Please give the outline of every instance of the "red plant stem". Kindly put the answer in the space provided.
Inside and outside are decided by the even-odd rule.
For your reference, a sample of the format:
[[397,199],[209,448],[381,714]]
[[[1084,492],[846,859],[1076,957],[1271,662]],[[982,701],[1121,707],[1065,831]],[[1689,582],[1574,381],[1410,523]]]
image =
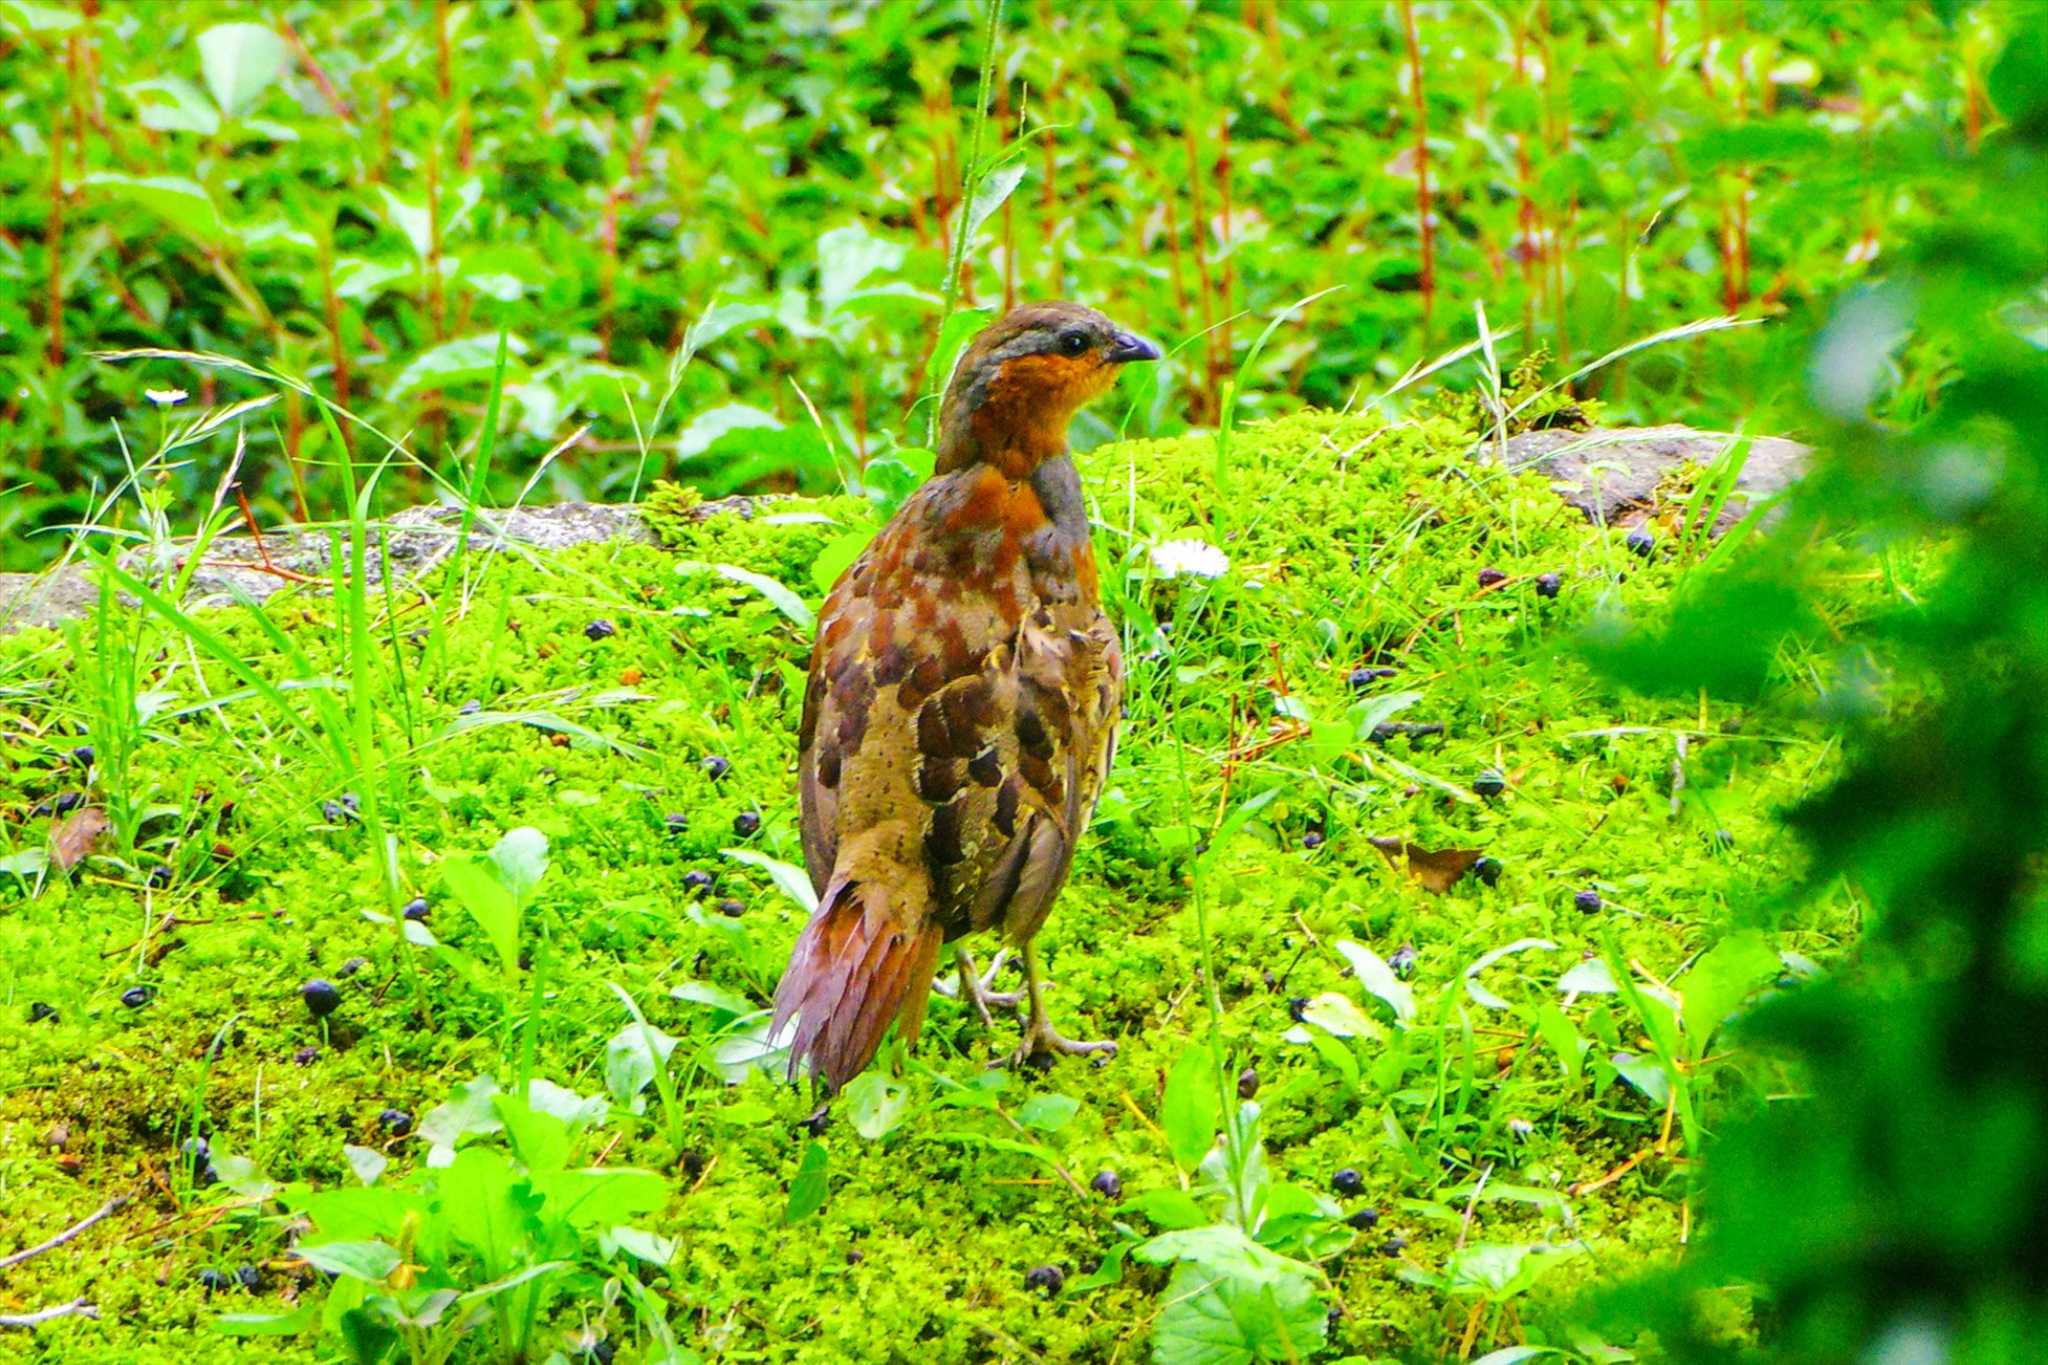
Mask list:
[[441,271],[441,230],[439,196],[439,146],[437,136],[429,139],[426,160],[426,187],[429,228],[426,289],[427,309],[436,342],[445,338],[445,302],[443,298]]
[[1177,316],[1186,317],[1189,312],[1189,302],[1186,285],[1176,199],[1170,191],[1161,194],[1165,214],[1165,234],[1169,249],[1170,276],[1175,295]]
[[1415,132],[1418,224],[1420,233],[1421,277],[1424,338],[1428,339],[1432,326],[1435,291],[1435,248],[1428,159],[1425,86],[1412,0],[1400,0],[1400,5],[1415,108]]
[[335,114],[345,122],[354,123],[354,116],[350,107],[337,90],[321,66],[290,21],[281,17],[278,22],[280,32],[296,55],[300,64]]
[[1523,327],[1525,336],[1533,336],[1535,300],[1538,291],[1536,267],[1541,254],[1539,216],[1531,193],[1532,169],[1527,145],[1528,133],[1515,134],[1519,197],[1518,226],[1520,237],[1516,253],[1523,281]]
[[1222,255],[1219,303],[1224,320],[1220,328],[1219,352],[1227,366],[1234,355],[1231,318],[1235,281],[1234,255],[1231,251],[1231,212],[1232,208],[1231,177],[1232,163],[1229,154],[1229,118],[1227,107],[1218,114],[1218,155],[1215,173],[1219,188],[1220,247]]
[[48,216],[44,244],[47,261],[47,343],[46,356],[53,375],[61,371],[65,360],[64,336],[63,249],[64,215],[62,169],[64,133],[64,117],[61,109],[52,109],[49,142],[50,168]]
[[613,313],[618,262],[618,193],[614,190],[606,195],[601,233],[602,266],[600,284],[601,302],[598,329],[601,360],[609,364],[612,358]]
[[450,101],[452,86],[452,63],[448,29],[449,9],[449,0],[436,0],[436,32],[439,99],[444,105]]
[[1655,59],[1660,68],[1668,66],[1670,58],[1669,43],[1668,0],[1655,0],[1654,10],[1655,36]]
[[[346,410],[350,404],[350,372],[347,349],[343,334],[341,304],[334,285],[333,270],[333,246],[331,235],[321,246],[323,298],[326,322],[330,337],[330,355],[336,406]],[[353,423],[340,423],[340,428],[345,449],[351,457],[353,453]]]
[[1189,189],[1192,237],[1191,244],[1196,266],[1200,320],[1203,328],[1204,376],[1199,392],[1199,409],[1190,416],[1197,421],[1206,421],[1221,412],[1218,391],[1219,366],[1214,319],[1213,283],[1207,252],[1208,223],[1203,197],[1203,183],[1196,132],[1199,92],[1193,71],[1194,33],[1188,33],[1189,68],[1187,77],[1189,106],[1182,123]]

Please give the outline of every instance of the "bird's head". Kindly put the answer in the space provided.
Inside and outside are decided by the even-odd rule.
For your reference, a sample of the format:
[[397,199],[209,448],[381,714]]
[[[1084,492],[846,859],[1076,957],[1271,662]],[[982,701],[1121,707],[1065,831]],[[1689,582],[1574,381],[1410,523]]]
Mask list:
[[980,461],[994,465],[1013,477],[1025,477],[1041,462],[1065,452],[1068,421],[1079,407],[1107,390],[1127,362],[1157,360],[1161,353],[1152,343],[1121,329],[1097,311],[1068,301],[1018,306],[980,332],[962,354],[943,402],[937,468],[941,473]]

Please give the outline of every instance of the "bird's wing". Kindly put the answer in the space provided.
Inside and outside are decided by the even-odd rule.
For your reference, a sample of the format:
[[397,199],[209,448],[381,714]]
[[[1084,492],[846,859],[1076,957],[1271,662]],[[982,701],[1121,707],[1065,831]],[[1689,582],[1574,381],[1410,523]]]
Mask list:
[[1123,686],[1122,657],[1114,629],[1098,608],[1076,603],[1042,606],[1027,619],[1004,657],[990,661],[1003,671],[996,693],[1008,725],[992,747],[995,759],[981,759],[983,773],[995,781],[978,785],[986,811],[985,836],[975,841],[972,875],[962,879],[970,928],[998,927],[1015,942],[1035,935],[1069,872],[1078,838],[1087,826],[1112,761]]
[[865,639],[873,612],[873,601],[867,590],[871,550],[856,561],[836,582],[822,609],[811,658],[799,732],[798,766],[802,843],[807,870],[817,895],[825,895],[838,849],[839,794],[836,780],[830,784],[820,781],[818,739],[821,732],[835,735],[852,699],[845,684],[834,689],[831,678],[832,650],[849,639]]

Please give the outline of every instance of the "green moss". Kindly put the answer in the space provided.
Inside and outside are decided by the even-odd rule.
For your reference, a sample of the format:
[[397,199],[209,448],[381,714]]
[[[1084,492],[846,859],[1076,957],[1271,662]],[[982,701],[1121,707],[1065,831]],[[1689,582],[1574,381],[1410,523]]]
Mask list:
[[[1130,711],[1109,793],[1044,938],[1054,1013],[1070,1034],[1118,1038],[1116,1060],[1013,1077],[1003,1104],[1054,1091],[1081,1102],[1071,1125],[1036,1139],[1078,1180],[1114,1167],[1130,1194],[1179,1184],[1156,1128],[1160,1077],[1205,1022],[1188,852],[1239,801],[1278,790],[1204,877],[1229,1048],[1256,1072],[1274,1174],[1322,1190],[1336,1166],[1359,1167],[1400,1258],[1360,1248],[1328,1262],[1330,1301],[1344,1305],[1329,1354],[1435,1360],[1471,1303],[1398,1278],[1405,1266],[1433,1272],[1459,1243],[1564,1239],[1535,1204],[1461,1199],[1472,1182],[1555,1191],[1598,1178],[1657,1139],[1664,1115],[1629,1087],[1571,1084],[1526,1021],[1567,965],[1605,946],[1665,977],[1724,931],[1738,889],[1793,873],[1799,855],[1774,816],[1830,763],[1825,733],[1786,710],[1753,714],[1629,697],[1576,663],[1570,640],[1596,610],[1656,608],[1686,576],[1684,562],[1634,558],[1540,483],[1467,465],[1468,426],[1452,414],[1388,428],[1378,418],[1310,413],[1237,433],[1221,483],[1213,440],[1124,442],[1084,456],[1106,595],[1128,641]],[[938,999],[907,1082],[917,1113],[885,1140],[861,1141],[842,1113],[828,1130],[832,1196],[820,1215],[779,1225],[810,1102],[759,1075],[728,1089],[708,1066],[720,1017],[670,992],[695,980],[765,1003],[802,916],[760,873],[719,853],[739,843],[801,863],[790,763],[807,636],[758,591],[676,562],[727,564],[774,577],[816,603],[811,565],[832,542],[873,523],[859,500],[756,500],[752,516],[691,517],[694,494],[662,486],[647,506],[664,546],[588,546],[538,566],[500,559],[484,570],[464,610],[412,610],[378,636],[379,794],[409,894],[427,894],[440,939],[482,957],[481,936],[439,892],[436,861],[529,823],[548,833],[557,863],[527,940],[549,939],[539,1070],[586,1093],[603,1088],[603,1044],[624,1022],[614,983],[682,1042],[683,1132],[621,1111],[612,1162],[677,1170],[675,1199],[655,1223],[681,1250],[659,1285],[679,1334],[709,1358],[1135,1360],[1166,1276],[1133,1266],[1120,1286],[1050,1301],[1023,1288],[1031,1265],[1083,1266],[1144,1218],[1074,1194],[1044,1162],[971,1140],[1018,1135],[996,1114],[926,1105],[1015,1041]],[[144,621],[130,645],[143,690],[169,692],[118,785],[143,801],[137,840],[28,900],[0,873],[0,1193],[13,1243],[55,1231],[117,1189],[142,1192],[135,1208],[8,1279],[10,1304],[92,1296],[103,1319],[52,1324],[38,1342],[63,1360],[237,1359],[246,1347],[193,1330],[224,1309],[273,1308],[292,1283],[279,1219],[165,1175],[192,1124],[278,1181],[346,1182],[343,1142],[382,1142],[379,1109],[425,1110],[480,1070],[509,1074],[523,1013],[364,917],[394,910],[364,828],[320,814],[356,778],[169,630]],[[0,641],[6,737],[0,804],[18,817],[79,781],[69,725],[108,713],[95,689],[123,648],[86,630]],[[1531,1340],[1558,1340],[1576,1291],[1677,1255],[1685,1177],[1662,1154],[1571,1202],[1574,1232],[1595,1248],[1516,1303]],[[1358,1000],[1388,1038],[1358,1049],[1367,1079],[1352,1092],[1290,1030],[1288,1000],[1328,991]],[[1413,946],[1419,1029],[1397,1035],[1331,945]],[[1434,895],[1389,868],[1368,836],[1488,850],[1505,873]],[[331,602],[313,596],[268,607],[321,679],[348,675]],[[1773,946],[1824,959],[1847,943],[1854,921],[1845,899],[1771,929]],[[1214,540],[1233,564],[1213,585],[1160,579],[1150,547],[1186,534]],[[1356,702],[1413,692],[1395,718],[1444,730],[1372,745],[1345,738]],[[1753,1059],[1716,1065],[1699,1083],[1715,1106],[1747,1103],[1774,1073]],[[266,678],[302,671],[246,619],[207,617]],[[250,1261],[274,1267],[259,1294],[206,1301],[196,1270]],[[1468,995],[1465,970],[1484,953],[1527,937],[1556,945],[1503,958],[1482,979],[1517,1008],[1494,1011]],[[1569,1011],[1582,1031],[1641,1047],[1617,1006],[1581,999]],[[309,975],[341,979],[346,1002],[323,1030],[294,992]],[[696,867],[744,912],[695,914],[681,877]],[[1845,579],[1833,614],[1847,628],[1875,602],[1876,585]],[[1508,774],[1508,794],[1480,801],[1469,785],[1487,767]],[[47,820],[18,818],[15,847],[40,846]],[[681,1175],[678,1147],[710,1158],[699,1181]],[[1690,737],[1682,792],[1671,781],[1678,734]],[[1595,917],[1572,908],[1589,885],[1611,906]],[[24,1025],[30,1001],[56,1006],[58,1021]],[[765,823],[743,842],[732,821],[750,809]],[[1545,571],[1564,579],[1555,602],[1534,591]],[[119,1001],[138,982],[156,990],[139,1010]],[[167,889],[142,884],[158,862],[174,869]],[[168,911],[180,923],[134,946]],[[1361,666],[1398,670],[1353,687]]]

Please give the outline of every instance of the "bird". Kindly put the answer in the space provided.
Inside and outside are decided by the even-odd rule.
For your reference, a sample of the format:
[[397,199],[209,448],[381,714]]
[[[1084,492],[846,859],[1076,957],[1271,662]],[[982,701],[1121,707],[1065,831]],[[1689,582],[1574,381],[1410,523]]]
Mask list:
[[993,931],[1022,955],[1027,1015],[1011,1064],[1046,1055],[1114,1054],[1114,1042],[1068,1040],[1048,1019],[1035,938],[1064,883],[1113,759],[1125,675],[1117,631],[1103,612],[1086,508],[1066,434],[1074,412],[1109,389],[1128,363],[1159,360],[1160,349],[1091,308],[1066,301],[1019,305],[980,331],[964,350],[944,394],[933,472],[833,585],[818,618],[798,734],[798,776],[804,861],[819,902],[800,933],[774,997],[770,1039],[787,1040],[791,1081],[808,1067],[814,1086],[833,1094],[873,1061],[892,1022],[906,1047],[916,1042],[944,947],[953,945],[961,995],[991,1024],[990,1006],[1019,1003],[982,979],[962,937]]

